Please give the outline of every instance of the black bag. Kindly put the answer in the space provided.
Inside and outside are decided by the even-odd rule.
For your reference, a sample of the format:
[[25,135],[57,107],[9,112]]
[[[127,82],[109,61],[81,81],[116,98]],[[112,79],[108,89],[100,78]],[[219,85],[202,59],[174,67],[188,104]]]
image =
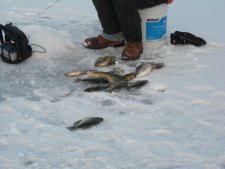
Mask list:
[[205,45],[208,43],[205,40],[192,34],[188,32],[184,32],[176,31],[170,35],[171,43],[172,44],[176,45],[177,44],[181,44],[185,45],[186,44],[190,44],[198,47],[201,46]]
[[32,49],[30,45],[27,37],[21,30],[9,23],[4,26],[0,24],[0,43],[1,41],[0,48],[0,55],[2,60],[8,63],[15,64],[19,63],[25,60],[31,56],[32,54]]

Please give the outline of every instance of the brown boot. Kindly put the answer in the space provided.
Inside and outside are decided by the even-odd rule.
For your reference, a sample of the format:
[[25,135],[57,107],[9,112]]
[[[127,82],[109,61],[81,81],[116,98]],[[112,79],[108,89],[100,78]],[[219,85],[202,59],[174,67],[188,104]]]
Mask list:
[[134,60],[139,58],[143,52],[143,44],[140,42],[127,42],[127,43],[124,48],[122,54],[122,60]]
[[100,49],[105,48],[110,46],[117,47],[123,46],[126,43],[123,41],[111,41],[104,38],[104,37],[100,35],[97,37],[87,38],[84,42],[84,47],[92,49]]

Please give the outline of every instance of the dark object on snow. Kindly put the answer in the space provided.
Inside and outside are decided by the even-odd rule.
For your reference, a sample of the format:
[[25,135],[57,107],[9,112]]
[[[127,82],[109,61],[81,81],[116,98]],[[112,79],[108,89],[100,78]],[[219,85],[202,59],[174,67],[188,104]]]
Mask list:
[[13,23],[9,23],[4,26],[0,24],[0,43],[1,41],[0,47],[0,51],[1,59],[6,62],[9,63],[14,64],[19,63],[25,60],[31,56],[32,55],[32,51],[31,46],[27,43],[29,43],[27,36],[19,29],[16,27],[11,24]]
[[87,117],[83,119],[75,122],[73,125],[74,126],[68,127],[67,128],[68,130],[73,131],[79,128],[81,128],[85,129],[98,124],[102,122],[104,119],[100,117]]
[[201,46],[205,45],[207,44],[205,40],[190,33],[186,32],[175,31],[175,32],[170,35],[171,40],[171,44],[175,44],[173,45],[180,44],[190,44],[198,47]]
[[87,88],[83,91],[87,92],[92,92],[99,91],[107,89],[110,85],[108,84],[100,84],[102,85],[98,85]]
[[83,79],[77,79],[76,82],[83,81],[84,82],[88,82],[98,84],[104,83],[102,84],[108,83],[108,80],[105,78],[85,78]]

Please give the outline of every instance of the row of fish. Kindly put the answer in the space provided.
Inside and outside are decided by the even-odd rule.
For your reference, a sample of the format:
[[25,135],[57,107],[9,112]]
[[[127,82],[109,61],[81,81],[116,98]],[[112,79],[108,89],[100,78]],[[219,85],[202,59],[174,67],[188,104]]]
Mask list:
[[[135,81],[129,82],[132,80],[136,78],[147,76],[149,74],[155,69],[159,69],[165,66],[164,65],[163,63],[157,63],[151,62],[149,63],[143,63],[141,64],[137,67],[135,72],[133,72],[123,75],[123,70],[119,69],[115,69],[112,71],[106,72],[94,70],[75,70],[65,73],[65,76],[72,77],[78,77],[83,75],[87,75],[88,77],[89,78],[79,79],[76,81],[81,81],[93,83],[97,84],[98,85],[85,89],[86,92],[91,92],[95,91],[104,90],[108,92],[111,92],[118,89],[125,89],[129,90],[132,88],[139,88],[147,84],[149,82],[146,80]],[[101,67],[110,65],[115,64],[116,60],[116,57],[112,56],[107,56],[103,57],[100,57],[100,58],[96,60],[95,66],[97,67]]]

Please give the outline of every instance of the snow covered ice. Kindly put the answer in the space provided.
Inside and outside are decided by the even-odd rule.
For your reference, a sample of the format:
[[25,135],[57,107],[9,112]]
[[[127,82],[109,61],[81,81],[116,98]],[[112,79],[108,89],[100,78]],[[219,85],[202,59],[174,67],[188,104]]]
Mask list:
[[[205,46],[199,48],[192,46],[174,46],[169,44],[158,51],[146,51],[139,60],[131,62],[124,62],[120,60],[121,48],[109,48],[101,50],[88,50],[82,47],[83,40],[87,37],[98,35],[101,29],[96,13],[91,1],[62,0],[43,13],[37,16],[40,12],[55,1],[0,0],[0,18],[1,24],[12,22],[29,36],[30,43],[34,43],[44,46],[47,51],[46,55],[36,53],[26,61],[17,65],[10,65],[0,61],[0,169],[127,169],[225,169],[225,55],[224,8],[225,2],[221,0],[212,1],[208,0],[188,1],[182,0],[176,1],[169,7],[168,20],[168,35],[176,30],[190,32],[205,39],[209,43]],[[120,61],[115,65],[108,68],[97,68],[104,70],[108,70],[114,67],[121,67],[128,73],[135,70],[135,66],[145,61],[163,62],[166,66],[162,69],[154,71],[148,76],[141,78],[151,82],[140,90],[122,91],[109,93],[105,92],[87,93],[82,91],[90,85],[82,82],[76,83],[74,78],[65,77],[63,73],[76,69],[96,69],[94,65],[96,58],[107,55],[116,55]],[[70,126],[77,120],[93,116],[104,117],[104,122],[95,127],[85,130],[78,130],[72,133],[65,128]]]

